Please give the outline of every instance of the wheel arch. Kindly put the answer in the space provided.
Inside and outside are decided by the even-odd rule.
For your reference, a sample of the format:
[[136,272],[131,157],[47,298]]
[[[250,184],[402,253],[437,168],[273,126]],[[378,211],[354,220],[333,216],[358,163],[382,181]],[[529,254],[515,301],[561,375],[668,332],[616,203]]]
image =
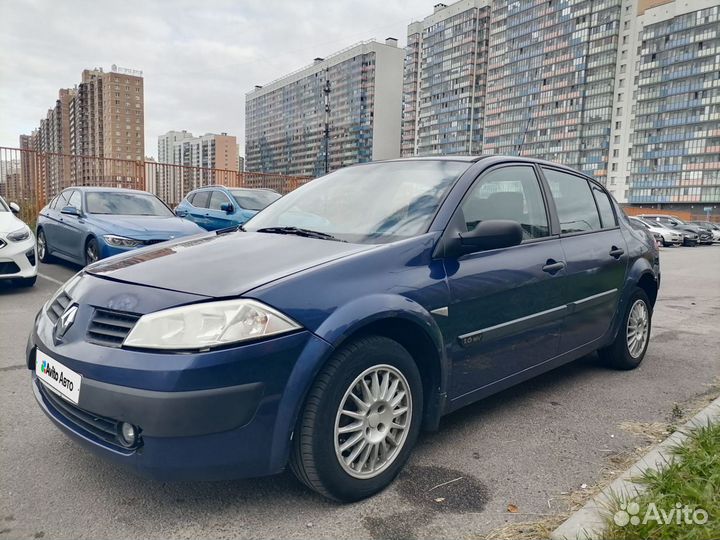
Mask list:
[[406,348],[417,364],[423,381],[424,412],[422,425],[426,429],[436,429],[444,410],[449,367],[440,330],[430,313],[414,301],[398,295],[373,295],[357,299],[338,309],[313,332],[326,347],[321,351],[317,344],[312,345],[310,352],[304,351],[295,366],[286,385],[286,392],[279,405],[281,421],[275,426],[273,446],[281,450],[272,452],[271,467],[281,470],[287,462],[291,440],[304,404],[316,378],[336,350],[357,339],[371,335],[380,335],[396,341]]

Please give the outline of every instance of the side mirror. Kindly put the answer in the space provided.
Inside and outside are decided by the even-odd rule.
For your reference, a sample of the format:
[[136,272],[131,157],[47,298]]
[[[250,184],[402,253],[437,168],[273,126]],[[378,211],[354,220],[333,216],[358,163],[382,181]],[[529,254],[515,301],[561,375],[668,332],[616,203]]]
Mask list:
[[14,202],[10,202],[12,203],[9,203],[9,207],[12,212],[12,213],[17,214],[20,212],[20,208],[18,204]]
[[460,233],[460,244],[462,253],[470,253],[487,250],[503,248],[518,245],[523,241],[523,230],[521,226],[517,221],[511,220],[487,220],[479,223],[473,230],[466,233]]
[[80,212],[76,207],[72,206],[66,206],[61,209],[61,214],[77,216],[78,217],[80,216]]
[[234,212],[234,207],[232,203],[222,203],[220,207],[221,210],[227,212],[225,213],[230,214]]

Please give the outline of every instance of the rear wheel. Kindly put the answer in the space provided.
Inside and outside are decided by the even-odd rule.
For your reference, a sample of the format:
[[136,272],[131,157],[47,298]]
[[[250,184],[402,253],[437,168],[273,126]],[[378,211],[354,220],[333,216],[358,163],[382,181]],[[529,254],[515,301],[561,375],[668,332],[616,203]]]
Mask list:
[[419,433],[423,404],[423,388],[418,368],[407,350],[393,340],[379,336],[370,336],[356,341],[338,351],[318,376],[309,394],[295,433],[291,464],[292,472],[310,488],[329,498],[344,502],[356,501],[372,495],[389,485],[407,461]]
[[648,296],[643,289],[637,287],[631,296],[629,303],[623,318],[623,322],[614,342],[609,346],[598,351],[600,358],[609,366],[617,369],[626,370],[633,369],[641,364],[649,344],[651,328],[652,310]]
[[96,238],[91,238],[86,242],[85,253],[85,266],[89,265],[95,262],[100,259],[99,251],[99,247]]
[[37,247],[38,257],[41,262],[46,263],[51,263],[53,259],[50,253],[45,234],[43,229],[39,229],[37,232]]

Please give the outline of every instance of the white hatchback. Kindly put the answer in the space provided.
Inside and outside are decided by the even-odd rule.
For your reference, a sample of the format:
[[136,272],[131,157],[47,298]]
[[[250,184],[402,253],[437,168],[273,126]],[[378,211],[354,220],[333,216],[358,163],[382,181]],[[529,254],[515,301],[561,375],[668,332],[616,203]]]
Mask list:
[[24,286],[33,286],[37,277],[37,254],[35,237],[31,229],[15,215],[20,209],[16,203],[8,203],[0,196],[0,280],[10,279]]

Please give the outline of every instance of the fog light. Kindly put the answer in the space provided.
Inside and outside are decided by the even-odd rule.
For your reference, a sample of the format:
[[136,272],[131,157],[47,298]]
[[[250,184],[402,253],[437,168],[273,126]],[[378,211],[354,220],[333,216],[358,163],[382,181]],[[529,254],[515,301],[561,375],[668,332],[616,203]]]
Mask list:
[[136,427],[126,422],[123,422],[120,427],[120,440],[123,445],[127,447],[131,447],[135,445],[137,441],[138,435],[138,431]]

